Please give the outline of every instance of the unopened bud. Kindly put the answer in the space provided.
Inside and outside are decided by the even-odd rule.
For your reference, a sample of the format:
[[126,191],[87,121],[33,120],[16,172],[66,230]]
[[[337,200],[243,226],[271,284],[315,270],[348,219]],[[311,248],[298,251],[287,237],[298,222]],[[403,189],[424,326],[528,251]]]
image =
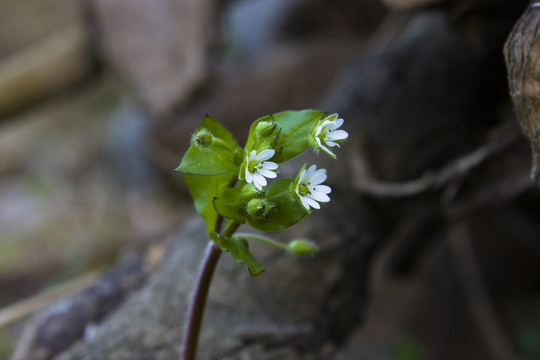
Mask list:
[[262,141],[260,145],[260,148],[265,148],[274,149],[278,141],[279,137],[279,135],[274,135],[272,136],[267,138]]
[[249,201],[247,205],[247,212],[249,216],[255,219],[265,219],[277,208],[276,204],[263,199],[254,198]]
[[251,184],[246,184],[242,189],[240,193],[240,197],[242,201],[247,201],[251,200],[257,196],[261,193],[252,182]]
[[313,255],[319,251],[319,246],[314,243],[308,240],[301,239],[297,239],[292,241],[288,245],[288,251],[294,255],[299,256]]
[[268,137],[274,135],[274,131],[280,127],[274,122],[268,121],[262,121],[257,124],[256,128],[256,132],[259,136],[264,137]]
[[194,134],[193,139],[194,142],[201,147],[208,147],[212,144],[213,140],[213,136],[211,132],[205,128],[201,128]]

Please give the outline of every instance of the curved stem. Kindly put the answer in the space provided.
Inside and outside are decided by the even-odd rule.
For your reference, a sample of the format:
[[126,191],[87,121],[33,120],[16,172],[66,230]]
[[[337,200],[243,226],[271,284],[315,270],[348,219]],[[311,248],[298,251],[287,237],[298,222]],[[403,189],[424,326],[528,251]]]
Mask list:
[[214,242],[210,241],[207,246],[198,274],[188,310],[186,322],[183,332],[184,336],[183,339],[180,360],[195,360],[199,335],[208,292],[212,277],[220,256],[222,252]]
[[[207,246],[203,259],[200,266],[187,313],[187,317],[183,333],[183,337],[180,360],[195,360],[196,356],[198,341],[205,307],[211,281],[220,256],[222,252],[214,242],[210,241]],[[223,236],[230,237],[237,229],[241,225],[234,220],[223,232]],[[220,230],[222,225],[223,218],[220,215],[216,223],[216,230]]]
[[232,237],[237,238],[248,239],[262,242],[282,249],[287,250],[289,249],[288,245],[277,241],[268,237],[254,234],[244,233],[239,233],[235,235]]

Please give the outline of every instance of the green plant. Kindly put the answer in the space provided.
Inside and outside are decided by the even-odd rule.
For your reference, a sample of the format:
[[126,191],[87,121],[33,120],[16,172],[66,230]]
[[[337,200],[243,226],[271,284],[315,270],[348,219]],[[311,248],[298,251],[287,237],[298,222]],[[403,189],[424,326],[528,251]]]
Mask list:
[[[244,233],[234,235],[239,226],[246,223],[258,230],[269,232],[284,230],[300,221],[314,209],[320,209],[320,203],[329,202],[330,187],[322,184],[327,179],[326,170],[318,168],[314,165],[302,167],[295,178],[277,178],[279,164],[289,160],[311,147],[316,151],[321,151],[335,159],[336,157],[331,148],[346,140],[348,136],[347,132],[339,129],[344,121],[335,114],[326,116],[324,112],[317,110],[283,111],[260,118],[251,125],[245,148],[240,147],[230,132],[215,119],[207,115],[193,134],[190,146],[176,171],[184,173],[186,184],[195,204],[195,208],[205,221],[210,240],[196,281],[185,327],[181,360],[195,360],[199,330],[208,290],[215,267],[222,251],[229,252],[234,260],[245,265],[252,276],[257,276],[265,270],[250,253],[247,240],[261,241],[279,247],[299,256],[315,253],[319,248],[309,240],[297,239],[285,245],[265,236]],[[267,179],[276,179],[269,184]]]

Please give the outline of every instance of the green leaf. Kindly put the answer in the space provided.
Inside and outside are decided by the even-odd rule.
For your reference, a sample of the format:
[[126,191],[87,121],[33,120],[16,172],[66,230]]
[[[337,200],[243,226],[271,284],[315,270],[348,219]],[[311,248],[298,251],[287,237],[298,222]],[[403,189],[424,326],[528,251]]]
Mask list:
[[308,146],[308,141],[310,130],[314,123],[325,116],[324,111],[314,110],[303,110],[299,111],[286,111],[263,117],[257,120],[251,127],[246,146],[246,150],[251,151],[256,143],[256,128],[258,123],[262,121],[275,121],[281,128],[281,132],[276,147],[276,155],[270,160],[279,163],[284,162],[302,153]]
[[181,164],[175,170],[186,174],[207,175],[217,175],[229,172],[238,171],[238,166],[235,162],[235,152],[239,147],[236,141],[230,132],[221,124],[218,121],[207,115],[196,130],[192,138],[191,145],[182,159]]
[[209,233],[214,230],[218,216],[218,214],[213,205],[213,199],[216,197],[220,197],[227,187],[232,178],[236,174],[227,173],[213,176],[197,175],[185,174],[184,176],[187,187],[194,201],[195,207],[198,213],[202,216],[206,223],[207,229]]
[[221,250],[225,251],[231,254],[231,255],[236,262],[244,264],[249,270],[251,276],[256,276],[265,271],[265,268],[258,263],[253,257],[249,251],[247,242],[245,239],[235,238],[230,238],[224,237],[214,232],[209,235],[212,240],[216,241]]
[[240,190],[237,188],[227,188],[220,197],[218,197],[213,200],[213,204],[217,212],[224,217],[230,219],[235,220],[240,223],[245,223],[245,216],[239,211],[240,201]]
[[294,180],[290,178],[283,178],[273,181],[267,188],[266,194],[264,197],[268,202],[277,204],[277,209],[270,214],[267,218],[261,219],[247,218],[249,224],[256,229],[269,232],[272,231],[280,231],[288,228],[303,219],[308,213],[302,205],[292,196],[291,189]]

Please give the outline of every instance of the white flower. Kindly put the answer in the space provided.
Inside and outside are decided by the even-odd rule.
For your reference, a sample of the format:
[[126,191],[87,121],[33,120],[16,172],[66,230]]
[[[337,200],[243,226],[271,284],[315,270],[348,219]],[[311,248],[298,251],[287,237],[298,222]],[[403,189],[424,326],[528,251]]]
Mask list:
[[278,167],[277,163],[266,161],[274,156],[276,150],[270,149],[254,150],[247,154],[245,162],[245,179],[247,183],[253,183],[258,190],[262,190],[263,187],[267,185],[266,178],[276,178],[277,176],[276,171]]
[[324,185],[320,185],[327,179],[326,170],[322,169],[317,170],[316,165],[313,165],[306,170],[304,166],[297,177],[294,182],[293,188],[296,195],[306,210],[310,211],[310,208],[320,209],[319,202],[329,202],[330,200],[328,195],[331,191],[331,187]]
[[310,134],[309,141],[312,147],[317,150],[321,150],[335,160],[336,156],[330,149],[330,147],[339,146],[339,143],[345,141],[348,137],[348,133],[344,130],[338,130],[342,125],[344,121],[342,118],[339,118],[337,113],[318,121],[312,128]]

